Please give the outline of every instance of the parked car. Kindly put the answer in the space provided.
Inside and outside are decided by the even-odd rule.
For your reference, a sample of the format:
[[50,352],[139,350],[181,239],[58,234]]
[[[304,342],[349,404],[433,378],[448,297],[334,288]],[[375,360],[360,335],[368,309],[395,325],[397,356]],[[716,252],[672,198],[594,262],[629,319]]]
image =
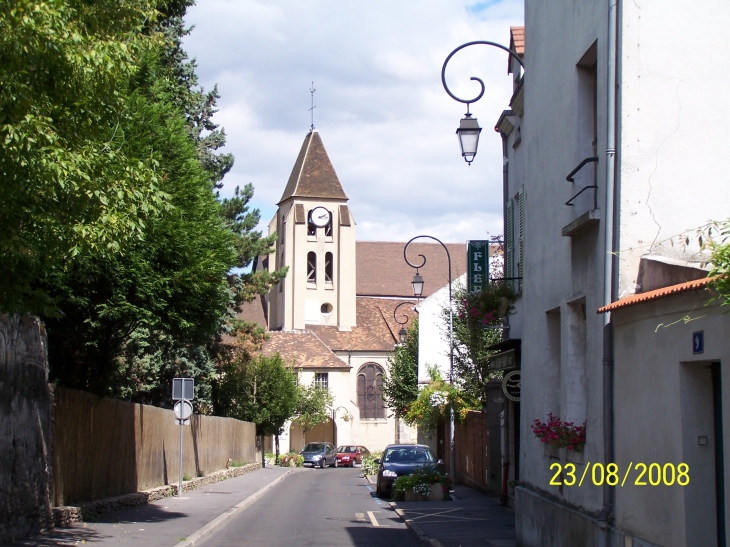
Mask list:
[[307,466],[318,467],[324,468],[330,465],[337,467],[337,450],[331,443],[325,442],[315,442],[306,444],[304,448],[299,452],[304,458],[303,466]]
[[337,447],[337,456],[338,464],[342,466],[353,466],[356,464],[362,464],[362,457],[370,454],[369,450],[364,446],[348,445]]
[[400,445],[389,445],[385,448],[382,458],[374,460],[378,465],[376,492],[378,497],[391,497],[393,483],[397,477],[411,474],[416,470],[423,467],[440,465],[444,462],[437,461],[429,447],[425,445],[398,444]]

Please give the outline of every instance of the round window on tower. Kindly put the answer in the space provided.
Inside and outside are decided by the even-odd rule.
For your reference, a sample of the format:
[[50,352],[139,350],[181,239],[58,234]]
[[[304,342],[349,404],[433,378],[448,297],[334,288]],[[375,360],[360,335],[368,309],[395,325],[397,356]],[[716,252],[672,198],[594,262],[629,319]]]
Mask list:
[[321,313],[324,314],[330,314],[333,310],[333,306],[329,303],[325,303],[321,305]]

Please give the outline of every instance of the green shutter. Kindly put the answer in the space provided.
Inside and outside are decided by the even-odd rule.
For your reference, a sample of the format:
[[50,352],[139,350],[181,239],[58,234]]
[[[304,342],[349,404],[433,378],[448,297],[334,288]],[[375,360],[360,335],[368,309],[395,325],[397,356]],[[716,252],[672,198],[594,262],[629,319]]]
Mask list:
[[508,278],[510,277],[514,277],[514,271],[513,267],[514,261],[514,211],[514,204],[512,199],[509,199],[506,204],[505,235],[505,259],[504,276]]

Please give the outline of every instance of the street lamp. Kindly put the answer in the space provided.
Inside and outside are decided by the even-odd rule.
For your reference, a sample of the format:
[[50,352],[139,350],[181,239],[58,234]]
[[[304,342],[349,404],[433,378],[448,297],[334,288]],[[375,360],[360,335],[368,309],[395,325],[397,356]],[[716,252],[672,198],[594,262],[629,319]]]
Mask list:
[[[413,238],[407,242],[404,248],[404,259],[409,266],[417,270],[412,282],[414,293],[417,297],[421,296],[423,292],[424,281],[418,272],[420,268],[424,267],[426,263],[426,257],[422,254],[417,255],[422,259],[420,264],[414,264],[408,259],[407,252],[409,245],[417,239],[424,238],[432,239],[441,245],[446,252],[448,261],[449,310],[449,333],[450,367],[449,382],[453,387],[454,367],[453,321],[452,274],[452,268],[450,254],[448,249],[444,243],[435,237],[427,235],[420,235]],[[449,471],[453,481],[455,479],[455,420],[454,403],[452,399],[450,402],[450,453]]]
[[464,118],[461,119],[459,127],[456,132],[458,136],[463,158],[470,165],[476,155],[478,144],[479,135],[481,131],[476,118],[473,118],[469,111],[469,105],[476,102],[481,99],[485,91],[485,86],[482,80],[476,77],[471,77],[470,79],[479,83],[481,87],[480,93],[476,97],[467,100],[459,98],[450,91],[446,83],[445,75],[446,67],[452,56],[462,49],[472,45],[487,45],[496,47],[505,51],[517,61],[524,70],[524,64],[518,54],[514,51],[507,47],[497,43],[489,41],[472,41],[459,46],[450,53],[444,62],[441,73],[442,84],[447,94],[457,101],[467,105],[467,112]]
[[[416,273],[413,278],[412,283],[413,290],[414,294],[417,298],[420,298],[423,292],[424,285],[424,281],[421,275],[419,274],[417,269]],[[425,257],[424,262],[425,264]],[[408,263],[407,259],[406,260]]]
[[456,130],[463,157],[469,166],[476,155],[478,145],[479,135],[482,129],[479,126],[476,118],[472,118],[472,114],[467,112],[464,118],[461,119],[459,128]]
[[[404,305],[413,304],[413,302],[401,302],[394,310],[393,315],[394,319],[401,327],[398,333],[399,343],[401,346],[405,344],[407,340],[407,332],[405,326],[409,320],[409,316],[404,313],[400,316],[404,319],[400,320],[398,317],[397,312],[400,307]],[[421,279],[421,292],[422,290],[423,283]],[[418,277],[420,278],[420,274]]]

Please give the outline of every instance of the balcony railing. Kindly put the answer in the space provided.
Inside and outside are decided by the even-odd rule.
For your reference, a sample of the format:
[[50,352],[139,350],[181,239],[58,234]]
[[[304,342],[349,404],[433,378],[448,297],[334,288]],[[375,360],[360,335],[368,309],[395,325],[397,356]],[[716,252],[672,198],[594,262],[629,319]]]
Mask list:
[[[587,157],[566,176],[566,180],[572,183],[575,183],[575,175],[586,165],[590,163],[596,163],[599,161],[599,157]],[[584,187],[569,199],[565,204],[568,206],[574,206],[573,201],[586,190],[593,189],[593,209],[597,209],[597,185],[593,184]]]

